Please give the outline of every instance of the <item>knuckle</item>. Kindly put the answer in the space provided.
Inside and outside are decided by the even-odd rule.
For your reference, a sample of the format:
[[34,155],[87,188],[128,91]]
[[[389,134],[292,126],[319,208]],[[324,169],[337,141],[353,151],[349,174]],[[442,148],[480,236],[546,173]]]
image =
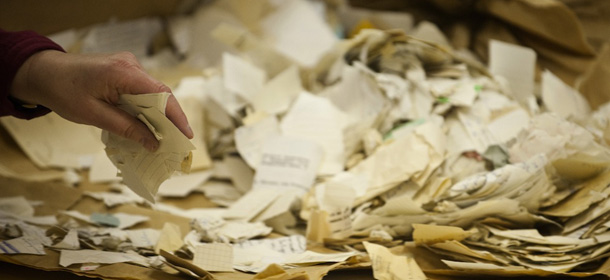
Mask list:
[[120,129],[120,135],[123,137],[130,139],[136,139],[137,134],[137,130],[138,130],[135,124],[128,124]]
[[155,81],[155,85],[154,86],[156,90],[154,91],[157,92],[171,92],[170,88],[166,85],[159,81]]
[[125,60],[134,61],[134,62],[138,60],[137,59],[136,56],[132,53],[128,51],[123,51],[115,54],[118,57],[125,59]]
[[109,66],[111,69],[118,70],[140,69],[141,68],[136,58],[132,53],[128,52],[122,52],[111,55],[109,61],[110,61]]

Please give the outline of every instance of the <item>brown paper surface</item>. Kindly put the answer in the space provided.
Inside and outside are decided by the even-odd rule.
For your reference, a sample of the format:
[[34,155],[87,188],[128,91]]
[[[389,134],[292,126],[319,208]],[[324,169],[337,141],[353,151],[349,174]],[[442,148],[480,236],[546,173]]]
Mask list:
[[99,277],[103,279],[166,279],[171,280],[184,278],[162,271],[125,263],[121,263],[101,266],[94,271],[84,272],[80,272],[80,265],[75,265],[69,268],[64,268],[59,266],[59,253],[51,250],[46,250],[47,256],[20,255],[16,255],[9,257],[6,255],[0,255],[0,261],[3,261],[38,269],[46,271],[67,271],[78,275]]
[[281,280],[307,280],[309,279],[306,273],[302,272],[296,273],[291,273],[293,274],[287,272],[278,265],[277,264],[273,264],[268,266],[265,270],[255,275],[253,279],[258,279]]
[[605,45],[596,60],[586,72],[583,76],[578,88],[580,92],[584,95],[593,109],[597,109],[601,105],[609,101],[610,101],[610,79],[607,78],[610,77],[610,45]]
[[598,50],[607,42],[610,40],[610,20],[610,1],[572,0],[559,0],[562,2],[572,10],[579,19],[589,42]]
[[81,190],[69,187],[61,183],[46,183],[24,182],[19,180],[0,177],[0,197],[24,196],[26,199],[31,200],[44,201],[43,205],[35,207],[35,215],[51,215],[57,213],[58,210],[63,210],[67,209],[74,204],[80,199],[82,192]]
[[[77,188],[67,187],[59,183],[29,183],[7,178],[0,178],[0,197],[16,196],[22,195],[28,199],[45,201],[44,205],[36,208],[36,215],[44,215],[55,214],[59,210],[76,210],[88,215],[94,212],[124,213],[148,216],[150,220],[136,225],[130,229],[145,228],[161,229],[166,222],[171,222],[179,226],[183,235],[190,231],[189,219],[135,205],[122,205],[108,209],[102,202],[86,196],[81,198],[83,191],[107,191],[109,186],[101,184],[91,184],[85,181],[82,185]],[[46,249],[47,256],[23,255],[0,255],[0,261],[11,263],[44,271],[66,271],[78,275],[90,277],[98,277],[104,279],[136,279],[140,280],[157,279],[188,279],[188,276],[180,275],[173,269],[168,267],[162,271],[126,263],[121,263],[101,266],[94,271],[80,272],[80,266],[76,265],[66,268],[59,266],[59,253],[52,250]],[[341,264],[337,264],[300,267],[286,270],[289,275],[301,275],[307,279],[321,279],[331,270]],[[214,206],[202,194],[193,194],[185,199],[187,205],[182,205],[176,200],[172,204],[187,209],[191,207],[209,207]],[[231,273],[213,273],[214,278],[221,280],[237,280],[252,279],[253,274],[238,272]]]
[[543,38],[551,42],[555,45],[575,54],[586,55],[594,55],[593,49],[587,42],[585,38],[584,33],[578,19],[570,9],[562,3],[554,0],[541,0],[537,1],[523,0],[487,0],[478,2],[478,8],[481,10],[507,22],[514,26]]
[[578,19],[570,9],[561,2],[552,0],[537,1],[519,0],[487,0],[477,2],[477,10],[481,13],[493,17],[484,21],[477,29],[474,39],[473,49],[483,60],[487,61],[488,44],[490,39],[494,39],[533,48],[537,54],[537,80],[541,70],[548,69],[569,85],[574,85],[577,78],[587,70],[595,58],[595,52],[593,48],[588,42],[582,27]]

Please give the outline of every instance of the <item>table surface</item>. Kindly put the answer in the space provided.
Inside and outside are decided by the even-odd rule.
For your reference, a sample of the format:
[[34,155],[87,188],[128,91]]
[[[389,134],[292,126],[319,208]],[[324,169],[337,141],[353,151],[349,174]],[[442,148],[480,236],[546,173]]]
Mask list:
[[[46,271],[40,270],[5,262],[0,262],[0,279],[5,280],[41,279],[50,280],[89,280],[102,279],[100,278],[95,278],[80,276],[64,271]],[[371,270],[345,270],[341,271],[331,272],[322,279],[326,280],[370,280],[374,279]],[[185,279],[190,279],[192,278],[185,277]]]

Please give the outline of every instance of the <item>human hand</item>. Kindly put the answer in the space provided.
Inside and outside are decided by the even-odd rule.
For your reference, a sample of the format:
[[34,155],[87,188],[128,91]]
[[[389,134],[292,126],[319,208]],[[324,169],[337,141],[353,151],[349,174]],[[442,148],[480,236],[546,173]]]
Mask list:
[[[165,92],[171,92],[170,88],[148,75],[143,69],[133,54],[126,52],[111,54],[70,54],[52,50],[47,50],[32,55],[19,69],[13,81],[10,94],[15,98],[25,103],[42,105],[54,111],[65,119],[78,123],[92,125],[140,143],[149,151],[154,151],[159,147],[159,143],[149,129],[141,121],[115,106],[121,94],[139,94]],[[186,117],[175,97],[171,95],[168,100],[166,108],[166,116],[189,138],[193,138],[193,134]]]

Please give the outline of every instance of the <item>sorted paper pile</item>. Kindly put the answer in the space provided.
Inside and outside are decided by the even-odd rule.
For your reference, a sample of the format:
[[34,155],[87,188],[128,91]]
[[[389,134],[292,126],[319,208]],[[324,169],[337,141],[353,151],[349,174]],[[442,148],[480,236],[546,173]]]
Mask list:
[[[95,134],[95,147],[56,150],[26,139],[42,140],[74,129],[76,138],[98,132],[68,127],[53,115],[43,118],[50,134],[30,128],[42,125],[3,118],[2,123],[37,166],[35,181],[61,177],[46,167],[89,168],[88,178],[73,190],[83,197],[56,209],[50,216],[36,216],[28,189],[0,194],[0,249],[0,259],[37,266],[34,257],[57,259],[55,268],[100,277],[124,277],[130,263],[139,266],[131,277],[146,279],[146,269],[162,270],[171,278],[178,272],[209,279],[231,279],[254,278],[295,279],[321,279],[328,271],[349,268],[372,269],[375,279],[426,279],[438,275],[537,276],[560,275],[574,276],[607,275],[610,248],[610,103],[590,105],[585,98],[550,69],[538,70],[539,50],[495,40],[489,41],[488,68],[471,51],[456,47],[433,23],[423,21],[412,27],[413,18],[407,13],[371,11],[302,0],[283,1],[218,1],[200,6],[192,14],[176,16],[166,22],[175,54],[169,48],[147,57],[145,49],[161,21],[150,19],[96,26],[83,38],[83,51],[105,51],[113,45],[94,44],[118,28],[134,37],[129,45],[149,72],[172,87],[196,134],[191,144],[163,115],[167,93],[123,97],[121,106],[149,126],[163,141],[155,154],[109,134],[104,136],[108,161]],[[154,160],[166,163],[162,171],[137,168]],[[184,170],[190,158],[192,172],[168,178],[174,170]],[[63,147],[59,135],[49,143]],[[501,14],[485,1],[488,11]],[[103,264],[118,268],[113,271],[104,270]],[[124,176],[117,179],[115,164]],[[348,39],[339,38],[344,33],[355,35]],[[65,154],[44,153],[65,150]]]

